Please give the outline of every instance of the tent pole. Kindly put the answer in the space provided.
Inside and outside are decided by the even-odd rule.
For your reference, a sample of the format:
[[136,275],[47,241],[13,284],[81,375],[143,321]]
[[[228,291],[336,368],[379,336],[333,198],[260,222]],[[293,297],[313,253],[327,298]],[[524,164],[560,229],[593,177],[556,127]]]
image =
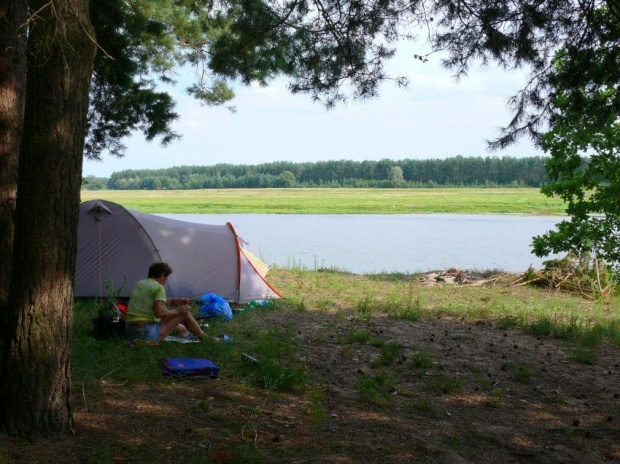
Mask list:
[[103,298],[103,287],[102,264],[102,255],[101,232],[101,220],[98,220],[98,237],[99,259],[99,285],[100,289],[99,296],[99,302],[101,305]]

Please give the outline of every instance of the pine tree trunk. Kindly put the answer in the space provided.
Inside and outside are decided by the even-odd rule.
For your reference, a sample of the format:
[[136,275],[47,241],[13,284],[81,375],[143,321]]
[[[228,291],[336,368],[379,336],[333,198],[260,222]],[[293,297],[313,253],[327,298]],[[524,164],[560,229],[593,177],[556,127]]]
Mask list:
[[28,48],[28,79],[15,220],[14,262],[9,293],[7,320],[10,339],[4,342],[2,382],[0,388],[0,428],[9,433],[26,436],[39,435],[53,436],[70,431],[73,425],[69,401],[73,290],[83,152],[90,83],[94,53],[93,35],[89,20],[87,0],[34,0],[29,2],[30,10],[38,12],[29,25]]
[[[19,151],[21,142],[26,90],[26,38],[24,25],[27,19],[27,6],[25,0],[0,0],[0,314],[4,314],[8,296],[13,249],[14,215],[16,195]],[[0,324],[0,339],[4,338],[3,333],[4,324]]]

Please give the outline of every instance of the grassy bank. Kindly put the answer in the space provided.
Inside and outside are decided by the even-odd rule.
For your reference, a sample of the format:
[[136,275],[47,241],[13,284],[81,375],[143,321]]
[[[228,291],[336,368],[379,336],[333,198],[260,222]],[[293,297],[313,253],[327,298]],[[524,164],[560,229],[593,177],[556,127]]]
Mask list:
[[361,319],[379,316],[411,320],[447,318],[469,322],[486,321],[505,327],[518,327],[545,335],[556,336],[576,341],[596,339],[600,343],[607,336],[620,346],[620,296],[616,294],[607,299],[590,301],[581,296],[524,285],[512,285],[518,276],[498,274],[493,284],[459,286],[449,285],[429,286],[420,281],[417,275],[395,274],[356,275],[330,270],[276,269],[269,274],[270,280],[287,298],[282,304],[293,306],[302,310],[323,312]]
[[143,212],[162,213],[209,213],[213,214],[240,213],[351,214],[399,214],[444,213],[511,214],[557,215],[564,213],[563,203],[559,199],[547,198],[537,189],[505,189],[501,188],[491,189],[450,188],[446,189],[275,189],[215,190],[149,191],[82,191],[82,200],[106,199]]

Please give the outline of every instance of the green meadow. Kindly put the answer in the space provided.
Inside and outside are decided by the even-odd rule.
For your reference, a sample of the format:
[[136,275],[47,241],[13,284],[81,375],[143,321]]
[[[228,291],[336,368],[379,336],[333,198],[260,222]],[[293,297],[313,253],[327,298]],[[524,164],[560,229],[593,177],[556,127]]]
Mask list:
[[82,191],[82,200],[103,199],[115,202],[129,208],[152,213],[197,213],[214,214],[237,213],[327,214],[410,214],[433,213],[564,215],[565,207],[559,198],[549,198],[540,193],[539,189],[529,188],[503,188],[381,189],[340,189],[318,188],[314,189],[219,189],[149,191],[141,190],[116,190]]

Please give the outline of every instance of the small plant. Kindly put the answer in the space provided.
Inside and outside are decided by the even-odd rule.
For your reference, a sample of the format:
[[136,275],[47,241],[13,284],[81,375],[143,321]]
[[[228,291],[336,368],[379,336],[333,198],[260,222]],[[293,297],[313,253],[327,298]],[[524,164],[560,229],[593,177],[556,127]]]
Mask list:
[[331,310],[332,309],[334,305],[332,299],[328,298],[322,298],[324,299],[319,299],[316,301],[316,305],[318,310],[323,312],[327,312]]
[[393,363],[396,358],[400,355],[401,349],[400,345],[395,342],[387,343],[381,347],[380,354],[379,358],[375,361],[375,365],[389,366]]
[[250,413],[253,417],[260,417],[263,411],[263,408],[259,406],[244,406],[244,408],[243,409]]
[[566,357],[571,361],[577,363],[589,365],[595,365],[598,359],[597,353],[593,350],[589,348],[582,346],[578,346]]
[[461,437],[457,434],[453,434],[450,438],[448,444],[451,449],[457,450],[461,448],[463,444],[462,441]]
[[117,306],[117,302],[125,287],[127,282],[127,276],[125,273],[123,282],[120,287],[116,288],[111,278],[109,278],[109,266],[106,268],[104,281],[107,292],[107,296],[101,301],[98,310],[98,316],[103,318],[120,316]]
[[509,316],[501,318],[497,321],[496,326],[497,329],[502,330],[513,329],[513,328],[517,327],[518,323],[516,319],[516,318]]
[[431,366],[434,360],[433,355],[429,352],[425,350],[419,350],[412,354],[410,358],[414,367],[420,368],[422,369],[426,369]]
[[406,409],[411,412],[426,413],[430,413],[433,409],[433,404],[427,396],[423,395],[416,398],[412,401],[406,404]]
[[355,343],[353,342],[365,343],[369,341],[371,337],[370,332],[366,330],[362,330],[358,331],[354,328],[350,328],[347,333],[346,340],[347,343]]
[[620,321],[611,321],[607,324],[606,331],[606,335],[615,346],[620,347]]
[[477,382],[480,386],[482,389],[487,391],[491,390],[492,384],[491,379],[484,377],[486,378],[479,378],[477,381]]
[[356,318],[363,320],[367,320],[371,316],[372,312],[372,307],[371,305],[372,301],[371,297],[367,296],[361,300],[356,303],[354,310]]
[[297,306],[297,308],[299,312],[308,312],[308,309],[306,305],[304,300],[302,300]]
[[305,396],[306,401],[302,407],[303,412],[308,415],[311,423],[316,424],[323,422],[327,416],[327,411],[324,405],[326,398],[324,390],[317,388],[313,388],[308,391]]
[[402,318],[413,321],[417,321],[421,319],[422,304],[421,303],[421,297],[419,291],[414,297],[413,290],[413,281],[410,285],[409,294],[407,300],[407,304],[405,308],[400,315]]
[[263,360],[259,363],[255,364],[254,372],[246,377],[252,381],[252,383],[260,387],[268,390],[285,392],[292,391],[306,383],[306,376],[305,372],[301,367],[289,366],[284,365],[279,362],[272,360]]
[[552,335],[553,337],[561,339],[569,339],[573,338],[581,332],[581,328],[577,318],[572,314],[570,320],[567,324],[554,324]]
[[526,365],[520,365],[515,363],[509,362],[507,366],[513,374],[514,380],[519,383],[525,384],[529,383],[531,379],[534,375],[530,367]]
[[427,383],[427,388],[430,390],[438,391],[444,394],[448,394],[454,392],[458,392],[462,391],[464,387],[463,380],[458,378],[451,377],[446,375],[440,375],[435,377],[431,377]]
[[419,310],[412,308],[407,308],[401,312],[400,315],[401,318],[411,321],[419,321],[422,317],[421,313]]
[[193,409],[207,413],[208,413],[210,408],[210,404],[208,401],[204,400],[198,400],[195,404],[191,409]]
[[566,401],[564,397],[558,392],[556,392],[556,394],[554,398],[552,399],[553,403],[557,404],[562,405],[566,404]]
[[492,390],[490,394],[487,398],[486,403],[487,405],[493,408],[497,408],[501,405],[502,397],[502,389],[500,388],[496,388]]
[[582,346],[592,347],[590,348],[598,347],[602,342],[605,336],[605,330],[603,326],[599,325],[596,325],[588,329],[583,332],[579,342]]
[[394,385],[394,375],[388,371],[382,370],[373,377],[364,375],[358,378],[356,385],[356,387],[363,401],[374,403],[385,407],[391,404],[393,400],[390,390],[392,390]]
[[531,333],[538,336],[549,336],[553,331],[553,323],[548,317],[544,317],[539,320],[527,326],[527,330]]

